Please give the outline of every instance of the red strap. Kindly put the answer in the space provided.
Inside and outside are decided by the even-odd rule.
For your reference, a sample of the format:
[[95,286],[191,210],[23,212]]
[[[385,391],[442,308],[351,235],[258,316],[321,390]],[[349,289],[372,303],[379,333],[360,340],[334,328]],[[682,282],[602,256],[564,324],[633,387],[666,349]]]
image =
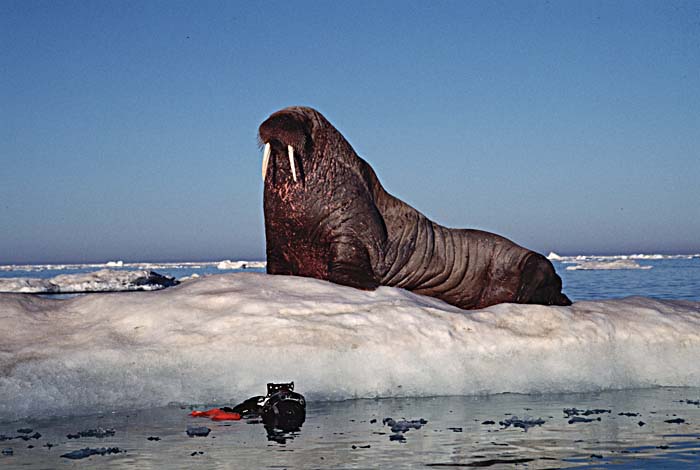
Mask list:
[[209,410],[203,411],[192,411],[189,416],[196,417],[206,417],[210,418],[215,421],[234,420],[240,420],[242,416],[238,413],[230,412],[226,412],[218,408],[214,408]]

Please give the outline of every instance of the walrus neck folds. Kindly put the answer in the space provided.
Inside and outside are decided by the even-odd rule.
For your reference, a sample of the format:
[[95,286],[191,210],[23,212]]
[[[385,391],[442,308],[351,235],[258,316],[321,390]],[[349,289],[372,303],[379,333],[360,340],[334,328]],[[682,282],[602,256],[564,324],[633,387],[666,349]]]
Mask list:
[[570,301],[561,291],[561,280],[547,259],[500,236],[482,231],[449,229],[433,222],[416,210],[385,191],[369,164],[358,156],[344,137],[318,111],[303,107],[291,107],[272,114],[259,128],[259,141],[263,149],[262,173],[264,184],[264,202],[267,266],[268,273],[309,276],[363,289],[373,289],[380,285],[396,286],[438,298],[462,308],[478,308],[502,302],[534,303],[568,305]]

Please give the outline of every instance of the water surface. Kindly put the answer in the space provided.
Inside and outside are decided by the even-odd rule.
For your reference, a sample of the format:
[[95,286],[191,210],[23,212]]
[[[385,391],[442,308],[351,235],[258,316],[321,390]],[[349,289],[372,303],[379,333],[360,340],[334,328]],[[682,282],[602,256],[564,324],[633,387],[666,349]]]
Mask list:
[[[2,466],[28,468],[71,468],[77,464],[59,455],[82,448],[119,447],[123,452],[115,455],[93,456],[77,462],[102,468],[323,468],[346,469],[375,468],[463,468],[475,467],[512,468],[517,465],[527,468],[698,468],[700,464],[700,406],[686,402],[698,400],[700,388],[661,388],[581,394],[537,395],[504,394],[478,397],[450,397],[312,402],[308,404],[307,419],[299,432],[269,436],[262,425],[243,422],[217,423],[201,418],[190,418],[188,407],[173,406],[126,413],[104,413],[81,417],[0,423],[0,434],[10,435],[20,428],[29,428],[42,434],[41,438],[25,442],[16,440],[1,442],[2,448],[13,448],[13,455],[0,457]],[[390,440],[391,430],[381,422],[386,417],[428,420],[422,428],[407,431],[403,442]],[[544,424],[526,430],[505,426],[498,423],[514,416],[544,419]],[[65,435],[96,427],[113,428],[116,433],[112,437],[68,439]],[[184,431],[190,423],[211,427],[209,437],[188,437]],[[577,408],[591,423],[570,423],[563,409]],[[585,416],[582,410],[597,410],[606,410]],[[679,424],[665,422],[676,419],[685,420]]]

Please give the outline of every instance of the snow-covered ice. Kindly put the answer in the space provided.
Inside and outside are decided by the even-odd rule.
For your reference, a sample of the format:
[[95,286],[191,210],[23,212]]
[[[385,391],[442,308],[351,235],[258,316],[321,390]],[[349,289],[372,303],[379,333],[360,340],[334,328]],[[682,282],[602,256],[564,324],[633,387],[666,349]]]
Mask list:
[[49,279],[29,278],[24,277],[14,278],[0,278],[0,293],[6,292],[27,293],[62,293],[109,292],[159,290],[177,283],[174,279],[149,271],[143,270],[131,271],[103,269],[98,271],[85,273],[57,275]]
[[0,330],[3,334],[0,356],[0,420],[49,414],[78,414],[156,406],[171,403],[232,403],[256,394],[269,381],[294,381],[307,398],[336,400],[363,397],[461,395],[512,392],[534,393],[667,386],[700,386],[700,302],[661,301],[638,297],[608,301],[578,302],[570,307],[504,304],[477,311],[463,311],[437,300],[387,286],[367,292],[312,279],[255,273],[233,273],[198,278],[162,291],[80,296],[62,301],[18,294],[0,294]]

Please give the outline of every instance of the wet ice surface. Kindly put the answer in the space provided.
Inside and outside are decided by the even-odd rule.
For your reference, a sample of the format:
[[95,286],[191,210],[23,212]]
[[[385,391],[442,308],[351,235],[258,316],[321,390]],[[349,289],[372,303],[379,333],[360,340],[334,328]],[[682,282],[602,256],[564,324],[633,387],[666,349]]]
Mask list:
[[[506,394],[480,397],[403,398],[333,402],[310,402],[307,407],[307,419],[300,432],[268,436],[262,425],[244,422],[218,423],[205,419],[188,417],[189,407],[173,406],[148,410],[46,420],[19,421],[0,423],[0,435],[14,435],[19,428],[29,428],[42,434],[41,438],[29,441],[11,440],[0,442],[0,447],[13,449],[11,455],[0,455],[0,466],[31,468],[66,468],[74,465],[73,461],[60,456],[83,449],[120,449],[119,453],[96,454],[80,460],[86,465],[107,468],[342,468],[429,468],[470,467],[513,468],[517,463],[533,469],[555,468],[697,468],[700,464],[700,406],[693,403],[700,395],[698,388],[665,388],[633,391],[616,391],[587,394],[533,395]],[[392,431],[383,422],[388,416],[398,420],[426,422],[420,426],[413,426],[404,433],[405,440],[391,440]],[[114,435],[69,439],[65,436],[79,429],[115,429]],[[497,424],[514,417],[545,421],[527,430]],[[205,437],[187,437],[187,426],[208,426],[212,431]],[[569,424],[570,411],[574,407],[582,417],[597,418],[592,422]],[[666,422],[679,418],[685,421],[679,424]],[[586,415],[585,411],[610,410]]]

